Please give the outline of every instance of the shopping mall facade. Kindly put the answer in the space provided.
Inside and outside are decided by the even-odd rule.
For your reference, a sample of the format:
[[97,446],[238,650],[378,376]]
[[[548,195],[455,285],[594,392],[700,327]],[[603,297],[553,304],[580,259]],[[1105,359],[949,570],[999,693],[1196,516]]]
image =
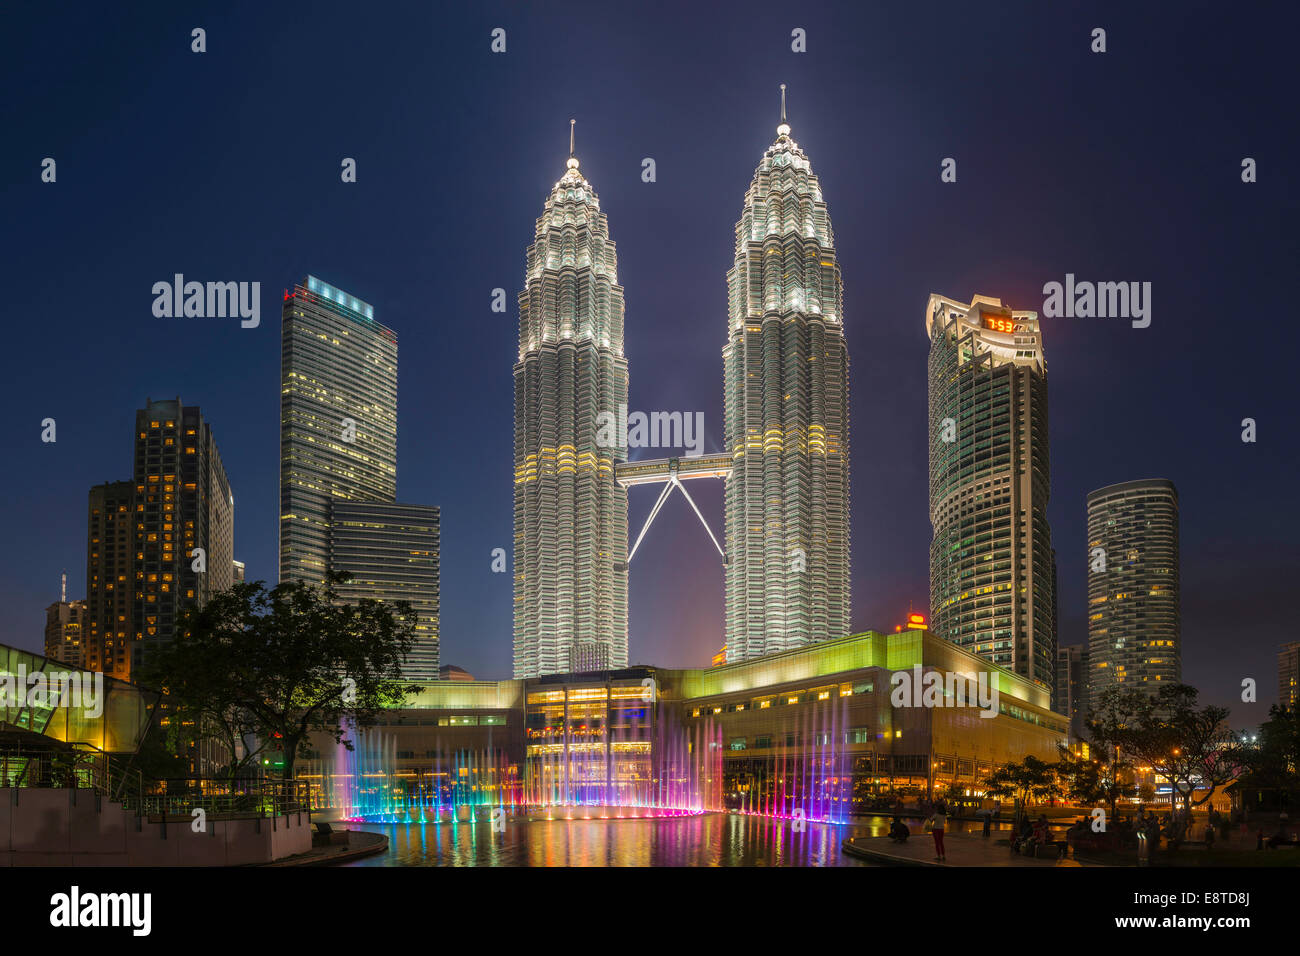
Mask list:
[[318,792],[315,804],[354,819],[432,820],[488,807],[544,815],[643,815],[726,810],[825,820],[843,820],[883,794],[924,795],[973,790],[993,766],[1034,756],[1053,762],[1068,737],[1067,720],[1049,709],[1049,690],[989,663],[919,628],[890,634],[867,632],[732,664],[685,671],[648,666],[505,681],[440,681],[429,684],[373,727],[351,734],[351,751],[323,736],[313,741],[317,756],[300,769]]

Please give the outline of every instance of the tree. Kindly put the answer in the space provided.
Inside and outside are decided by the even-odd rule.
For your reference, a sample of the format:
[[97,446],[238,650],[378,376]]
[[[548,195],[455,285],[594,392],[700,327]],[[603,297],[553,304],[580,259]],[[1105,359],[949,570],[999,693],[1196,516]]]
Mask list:
[[1288,709],[1283,706],[1275,705],[1270,708],[1268,720],[1260,725],[1259,732],[1251,747],[1244,748],[1244,758],[1250,774],[1250,785],[1275,789],[1288,798],[1300,793],[1300,707]]
[[[1158,774],[1166,778],[1182,803],[1181,827],[1185,829],[1190,823],[1191,809],[1209,800],[1218,788],[1236,779],[1241,773],[1245,757],[1239,739],[1224,723],[1230,711],[1216,706],[1197,707],[1198,691],[1189,685],[1164,685],[1154,694],[1134,690],[1118,696],[1118,706],[1133,715],[1118,733],[1116,741],[1126,752],[1150,766]],[[1197,785],[1206,788],[1203,797],[1194,798]]]
[[1067,797],[1085,806],[1109,805],[1110,814],[1108,819],[1115,820],[1118,797],[1132,791],[1132,775],[1099,758],[1086,757],[1072,753],[1067,747],[1059,746],[1060,759],[1055,768],[1058,776],[1064,785],[1064,792]]
[[1118,801],[1121,796],[1132,792],[1135,778],[1132,763],[1125,759],[1121,741],[1124,731],[1133,718],[1128,699],[1116,689],[1111,688],[1102,695],[1096,704],[1089,719],[1085,722],[1090,738],[1090,750],[1097,755],[1099,772],[1098,790],[1103,793],[1098,799],[1104,799],[1109,805],[1111,819],[1116,818]]
[[[253,743],[256,730],[251,713],[242,705],[238,663],[246,650],[245,632],[256,624],[248,598],[257,593],[258,584],[237,584],[229,591],[216,595],[203,609],[183,617],[174,640],[146,653],[138,678],[142,684],[160,689],[164,694],[166,754],[186,754],[201,740],[219,743],[229,761],[224,765],[225,776],[232,780],[247,773],[266,743]],[[173,763],[167,776],[175,775],[177,767]]]
[[1032,755],[1027,755],[1022,763],[1009,763],[998,766],[981,782],[990,796],[1013,798],[1015,802],[1018,821],[1020,810],[1030,798],[1044,799],[1060,793],[1054,766]]
[[230,776],[247,766],[270,741],[278,741],[284,752],[283,779],[293,779],[296,760],[306,754],[311,733],[325,733],[351,750],[350,730],[374,725],[386,708],[401,706],[412,689],[401,682],[401,665],[415,641],[415,614],[408,602],[341,601],[334,585],[347,581],[347,575],[333,575],[321,586],[287,581],[268,591],[264,582],[242,583],[214,596],[203,608],[189,612],[180,624],[175,641],[146,665],[148,678],[163,692],[174,712],[197,718],[196,728],[220,739],[233,756],[252,737],[258,748],[231,763]]

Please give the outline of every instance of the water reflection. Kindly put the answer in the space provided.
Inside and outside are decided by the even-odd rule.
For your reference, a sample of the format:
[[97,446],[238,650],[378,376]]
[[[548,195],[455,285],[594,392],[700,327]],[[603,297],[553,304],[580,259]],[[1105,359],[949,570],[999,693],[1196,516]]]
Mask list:
[[[354,828],[383,832],[390,839],[388,852],[350,865],[363,866],[862,866],[866,863],[840,853],[841,841],[851,835],[883,836],[888,833],[889,817],[869,817],[850,824],[807,823],[804,833],[795,833],[792,821],[764,817],[714,813],[691,817],[644,820],[509,821],[505,833],[493,833],[488,823],[449,825],[361,824]],[[950,831],[976,830],[978,825],[950,820]],[[916,836],[924,837],[918,819],[908,820]]]

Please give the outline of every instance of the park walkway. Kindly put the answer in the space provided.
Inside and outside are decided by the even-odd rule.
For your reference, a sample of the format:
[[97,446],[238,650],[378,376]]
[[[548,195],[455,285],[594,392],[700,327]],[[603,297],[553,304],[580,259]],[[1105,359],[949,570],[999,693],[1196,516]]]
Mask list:
[[945,833],[946,862],[935,861],[933,840],[928,832],[914,835],[903,844],[895,843],[888,836],[871,837],[867,836],[851,837],[841,842],[844,853],[879,863],[894,865],[943,867],[1075,867],[1092,865],[1069,859],[1053,860],[1032,858],[1011,853],[1007,843],[992,837],[955,833]]

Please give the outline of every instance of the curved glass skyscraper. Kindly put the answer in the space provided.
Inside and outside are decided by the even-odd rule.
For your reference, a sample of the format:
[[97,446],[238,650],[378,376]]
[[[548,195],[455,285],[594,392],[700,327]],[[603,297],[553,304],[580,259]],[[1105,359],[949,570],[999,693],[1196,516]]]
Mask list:
[[1109,688],[1157,690],[1161,683],[1178,683],[1181,679],[1179,501],[1175,485],[1167,479],[1147,479],[1126,482],[1094,490],[1087,497],[1089,563],[1088,582],[1089,618],[1089,682],[1094,703]]
[[729,663],[850,633],[848,354],[843,333],[841,274],[821,185],[786,122],[783,91],[782,115],[776,138],[756,168],[735,233],[735,261],[728,273],[728,339],[723,351],[725,371],[725,442],[733,463],[725,494],[727,553],[726,582],[726,652]]
[[617,277],[616,248],[594,189],[582,175],[572,149],[566,172],[554,187],[536,224],[535,239],[528,249],[524,291],[520,295],[519,359],[514,367],[515,401],[514,464],[514,677],[525,678],[566,671],[578,661],[615,669],[627,664],[627,495],[614,479],[614,463],[627,457],[623,436],[601,443],[612,429],[600,427],[604,415],[620,420],[627,402],[628,376],[623,347],[624,298]]
[[931,561],[931,629],[943,638],[1049,688],[1053,687],[1056,653],[1055,560],[1046,513],[1050,489],[1046,362],[1036,313],[1005,308],[998,299],[975,295],[969,304],[931,294],[925,319],[931,343],[928,367],[929,397],[929,488],[932,530]]

